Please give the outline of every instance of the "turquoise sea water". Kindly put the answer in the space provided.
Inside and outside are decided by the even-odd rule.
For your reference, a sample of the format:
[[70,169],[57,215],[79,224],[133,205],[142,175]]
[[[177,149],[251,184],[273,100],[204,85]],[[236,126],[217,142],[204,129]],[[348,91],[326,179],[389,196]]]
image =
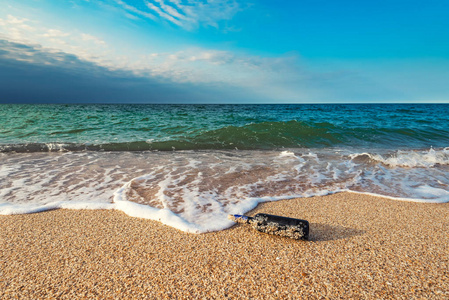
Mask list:
[[415,149],[435,147],[445,147],[449,145],[449,105],[399,105],[395,104],[383,105],[332,105],[321,105],[4,105],[0,106],[0,151],[36,151],[61,150],[61,147],[68,150],[113,150],[117,151],[140,150],[174,150],[213,149],[244,149],[313,148],[346,147],[353,148]]
[[130,215],[154,219],[189,232],[201,232],[224,229],[232,224],[225,217],[229,213],[244,213],[260,202],[348,191],[373,194],[404,200],[431,202],[449,202],[449,105],[437,104],[336,105],[318,104],[314,105],[0,105],[0,214],[27,213],[56,208],[113,208],[122,210]]

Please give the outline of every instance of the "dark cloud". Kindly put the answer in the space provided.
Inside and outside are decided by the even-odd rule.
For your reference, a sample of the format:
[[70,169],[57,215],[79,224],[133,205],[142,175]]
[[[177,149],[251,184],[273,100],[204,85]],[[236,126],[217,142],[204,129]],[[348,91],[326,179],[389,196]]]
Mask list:
[[0,40],[0,103],[180,103],[251,102],[245,95],[245,91],[236,89],[230,89],[223,86],[209,86],[169,82],[155,78],[139,77],[127,71],[112,71],[93,63],[84,61],[73,55],[61,52],[48,52],[38,46],[26,45]]

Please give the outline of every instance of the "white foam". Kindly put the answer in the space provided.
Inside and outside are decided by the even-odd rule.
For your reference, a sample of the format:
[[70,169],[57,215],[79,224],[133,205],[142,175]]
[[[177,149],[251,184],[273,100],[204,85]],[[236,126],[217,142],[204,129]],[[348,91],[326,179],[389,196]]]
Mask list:
[[[183,231],[191,233],[200,233],[225,229],[231,226],[233,222],[227,219],[227,214],[223,211],[219,210],[208,216],[206,220],[200,215],[189,215],[197,220],[196,222],[188,221],[179,215],[174,213],[166,207],[160,209],[132,202],[127,200],[126,193],[129,189],[133,181],[133,179],[114,193],[114,197],[115,209],[121,210],[129,216],[149,219],[161,222],[166,225],[171,226]],[[215,222],[210,223],[211,219],[215,219]],[[135,178],[139,180],[144,178]]]
[[278,155],[281,157],[291,157],[296,158],[296,154],[295,156],[294,152],[288,151],[283,151]]
[[363,156],[368,156],[371,160],[380,162],[386,165],[393,167],[407,167],[411,168],[416,167],[424,167],[426,168],[433,167],[438,164],[443,165],[449,165],[449,148],[445,148],[437,151],[432,148],[426,151],[398,151],[392,155],[387,156],[383,156],[379,154],[362,153],[356,154],[351,155],[352,158]]
[[103,209],[114,209],[116,205],[111,203],[95,202],[79,202],[61,201],[59,202],[53,202],[45,204],[24,204],[0,203],[0,215],[28,214],[33,213],[37,213],[50,210],[61,209],[73,209],[77,210],[86,209],[92,210]]
[[413,198],[397,197],[389,196],[381,194],[366,192],[364,192],[349,190],[344,191],[347,192],[359,194],[372,196],[390,199],[390,200],[403,201],[407,202],[428,203],[438,203],[440,204],[449,202],[449,196],[445,195],[446,197],[439,198],[435,199],[429,199]]
[[155,208],[145,205],[143,205],[128,201],[121,201],[117,200],[115,203],[115,209],[121,210],[129,216],[159,221],[166,225],[171,226],[180,230],[191,233],[199,233],[203,232],[198,226],[192,223],[187,222],[183,218],[167,209],[159,209]]
[[63,143],[47,143],[45,144],[47,147],[49,152],[50,151],[58,151],[63,152],[68,150],[65,149],[67,145]]
[[16,154],[1,156],[0,173],[0,215],[32,213],[53,209],[118,209],[131,216],[159,221],[165,224],[190,233],[197,233],[221,230],[232,226],[233,222],[227,219],[227,214],[244,214],[262,202],[304,197],[319,196],[346,191],[390,198],[396,200],[436,203],[449,202],[449,169],[447,161],[448,149],[437,150],[396,152],[392,154],[361,153],[350,155],[338,154],[322,151],[301,153],[292,151],[181,152],[133,153],[129,152],[109,153],[105,152]]

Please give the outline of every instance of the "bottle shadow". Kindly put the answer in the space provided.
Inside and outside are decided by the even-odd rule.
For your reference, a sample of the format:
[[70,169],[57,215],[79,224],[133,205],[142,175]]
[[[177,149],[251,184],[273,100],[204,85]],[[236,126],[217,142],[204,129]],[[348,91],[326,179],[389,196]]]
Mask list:
[[355,236],[363,235],[367,231],[346,227],[339,225],[333,225],[317,223],[310,223],[309,236],[309,241],[330,241],[334,240],[345,239]]

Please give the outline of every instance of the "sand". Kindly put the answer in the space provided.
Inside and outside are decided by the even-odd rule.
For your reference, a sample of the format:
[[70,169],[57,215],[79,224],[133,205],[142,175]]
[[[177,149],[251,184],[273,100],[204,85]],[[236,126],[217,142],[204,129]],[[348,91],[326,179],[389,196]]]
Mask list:
[[58,210],[26,215],[0,216],[0,299],[18,298],[33,299],[58,298],[65,299],[88,298],[209,299],[298,299],[302,298],[319,299],[449,299],[449,204],[428,204],[404,202],[350,193],[342,193],[328,196],[289,200],[262,204],[250,214],[261,212],[305,219],[310,222],[310,241],[299,241],[260,233],[243,224],[224,231],[197,235],[185,233],[157,222],[129,217],[120,211],[100,210]]

